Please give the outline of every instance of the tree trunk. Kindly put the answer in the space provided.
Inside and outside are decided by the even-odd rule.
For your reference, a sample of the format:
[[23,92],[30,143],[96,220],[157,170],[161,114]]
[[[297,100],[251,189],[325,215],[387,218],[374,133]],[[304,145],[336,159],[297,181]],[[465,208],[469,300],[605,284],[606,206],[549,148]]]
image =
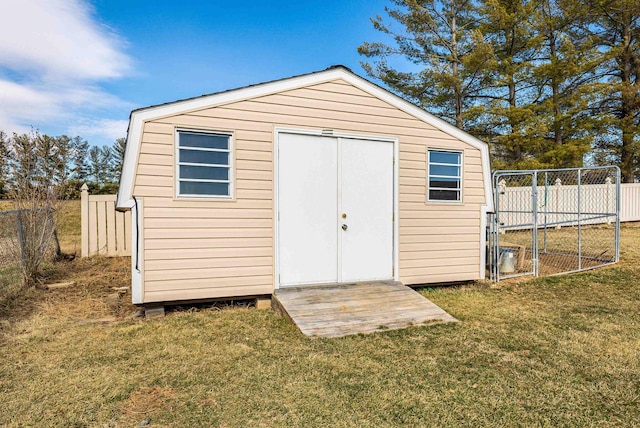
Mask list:
[[[514,76],[511,73],[508,78],[509,102],[510,109],[514,109],[517,107],[516,90],[516,85]],[[514,161],[521,161],[523,158],[522,150],[519,143],[516,143],[513,148]],[[518,126],[512,114],[509,114],[509,122],[511,130],[512,135],[516,133]]]
[[556,47],[556,39],[553,28],[549,28],[549,37],[550,59],[553,66],[552,71],[551,87],[552,91],[553,124],[553,135],[555,144],[559,146],[563,144],[563,139],[561,119],[561,112],[559,99],[560,97],[560,90],[557,75],[558,61]]
[[634,103],[636,94],[631,78],[634,66],[634,59],[631,44],[631,20],[629,15],[623,17],[623,48],[619,58],[619,62],[621,82],[620,128],[622,135],[622,142],[620,164],[622,179],[625,182],[630,183],[634,182],[634,158],[635,154],[634,145],[635,136],[634,127],[634,119],[635,109]]
[[456,29],[456,17],[455,0],[451,0],[451,42],[452,64],[452,72],[454,84],[455,119],[456,126],[461,129],[463,128],[463,119],[462,115],[463,105],[460,83],[458,77],[458,65],[459,65]]

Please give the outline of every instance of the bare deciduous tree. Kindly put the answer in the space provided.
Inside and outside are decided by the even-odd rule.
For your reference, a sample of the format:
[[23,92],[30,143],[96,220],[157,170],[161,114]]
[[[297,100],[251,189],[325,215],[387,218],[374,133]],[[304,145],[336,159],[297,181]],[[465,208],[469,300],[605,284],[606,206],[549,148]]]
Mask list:
[[33,130],[27,134],[14,134],[10,137],[3,139],[3,146],[5,163],[7,194],[14,205],[18,239],[4,241],[10,245],[4,251],[21,261],[22,284],[29,286],[35,285],[41,275],[44,261],[60,252],[55,235],[55,218],[57,210],[64,197],[65,183],[69,176],[69,169],[67,159],[70,155],[67,140],[57,137],[50,137]]

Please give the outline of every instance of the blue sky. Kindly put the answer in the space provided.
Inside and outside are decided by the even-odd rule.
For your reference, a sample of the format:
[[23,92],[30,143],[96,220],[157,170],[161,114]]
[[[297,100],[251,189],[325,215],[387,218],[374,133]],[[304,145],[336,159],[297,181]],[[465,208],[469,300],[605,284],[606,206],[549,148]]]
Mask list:
[[125,135],[129,113],[132,109],[314,71],[336,64],[346,65],[360,75],[364,75],[356,49],[362,42],[383,40],[383,35],[372,28],[369,17],[384,13],[385,0],[252,1],[240,2],[215,1],[57,0],[0,0],[4,18],[0,31],[0,130],[7,132],[24,132],[32,126],[47,134],[80,135],[93,144],[111,144],[115,138]]

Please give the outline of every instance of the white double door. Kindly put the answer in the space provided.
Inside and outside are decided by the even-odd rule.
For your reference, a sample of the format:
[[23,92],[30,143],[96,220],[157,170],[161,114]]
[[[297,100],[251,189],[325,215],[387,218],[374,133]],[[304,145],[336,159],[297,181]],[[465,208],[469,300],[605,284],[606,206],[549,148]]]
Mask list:
[[280,133],[279,137],[278,158],[278,271],[280,286],[293,286],[307,284],[334,283],[393,279],[393,249],[394,243],[393,220],[394,175],[392,142],[310,135]]

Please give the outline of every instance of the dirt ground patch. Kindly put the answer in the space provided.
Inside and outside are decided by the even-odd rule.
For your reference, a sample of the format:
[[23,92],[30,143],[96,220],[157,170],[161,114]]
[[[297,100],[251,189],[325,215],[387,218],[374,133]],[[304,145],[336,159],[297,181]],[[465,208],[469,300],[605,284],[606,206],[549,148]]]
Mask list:
[[[54,319],[69,320],[95,320],[113,318],[120,320],[137,312],[138,308],[131,304],[131,294],[129,290],[121,294],[117,305],[108,305],[107,296],[116,292],[113,288],[130,287],[130,258],[126,257],[115,258],[99,257],[80,259],[62,260],[48,266],[42,279],[42,288],[26,290],[20,293],[13,292],[11,305],[7,305],[0,312],[0,332],[11,322],[30,317],[35,313]],[[71,282],[70,286],[57,289],[46,289],[46,283]]]
[[170,387],[142,387],[132,392],[129,396],[123,403],[120,410],[123,414],[122,423],[138,418],[142,420],[146,418],[151,418],[158,412],[167,408],[167,404],[176,396],[174,389]]
[[106,299],[108,295],[115,293],[114,288],[130,287],[131,279],[131,266],[129,257],[108,258],[104,257],[92,257],[58,262],[50,272],[47,278],[47,283],[53,283],[61,281],[69,281],[75,283],[72,286],[60,289],[53,289],[44,291],[41,306],[43,313],[52,316],[79,319],[92,319],[113,316],[121,319],[138,310],[131,302],[131,296],[130,289],[120,297],[119,304],[115,307],[108,305]]

